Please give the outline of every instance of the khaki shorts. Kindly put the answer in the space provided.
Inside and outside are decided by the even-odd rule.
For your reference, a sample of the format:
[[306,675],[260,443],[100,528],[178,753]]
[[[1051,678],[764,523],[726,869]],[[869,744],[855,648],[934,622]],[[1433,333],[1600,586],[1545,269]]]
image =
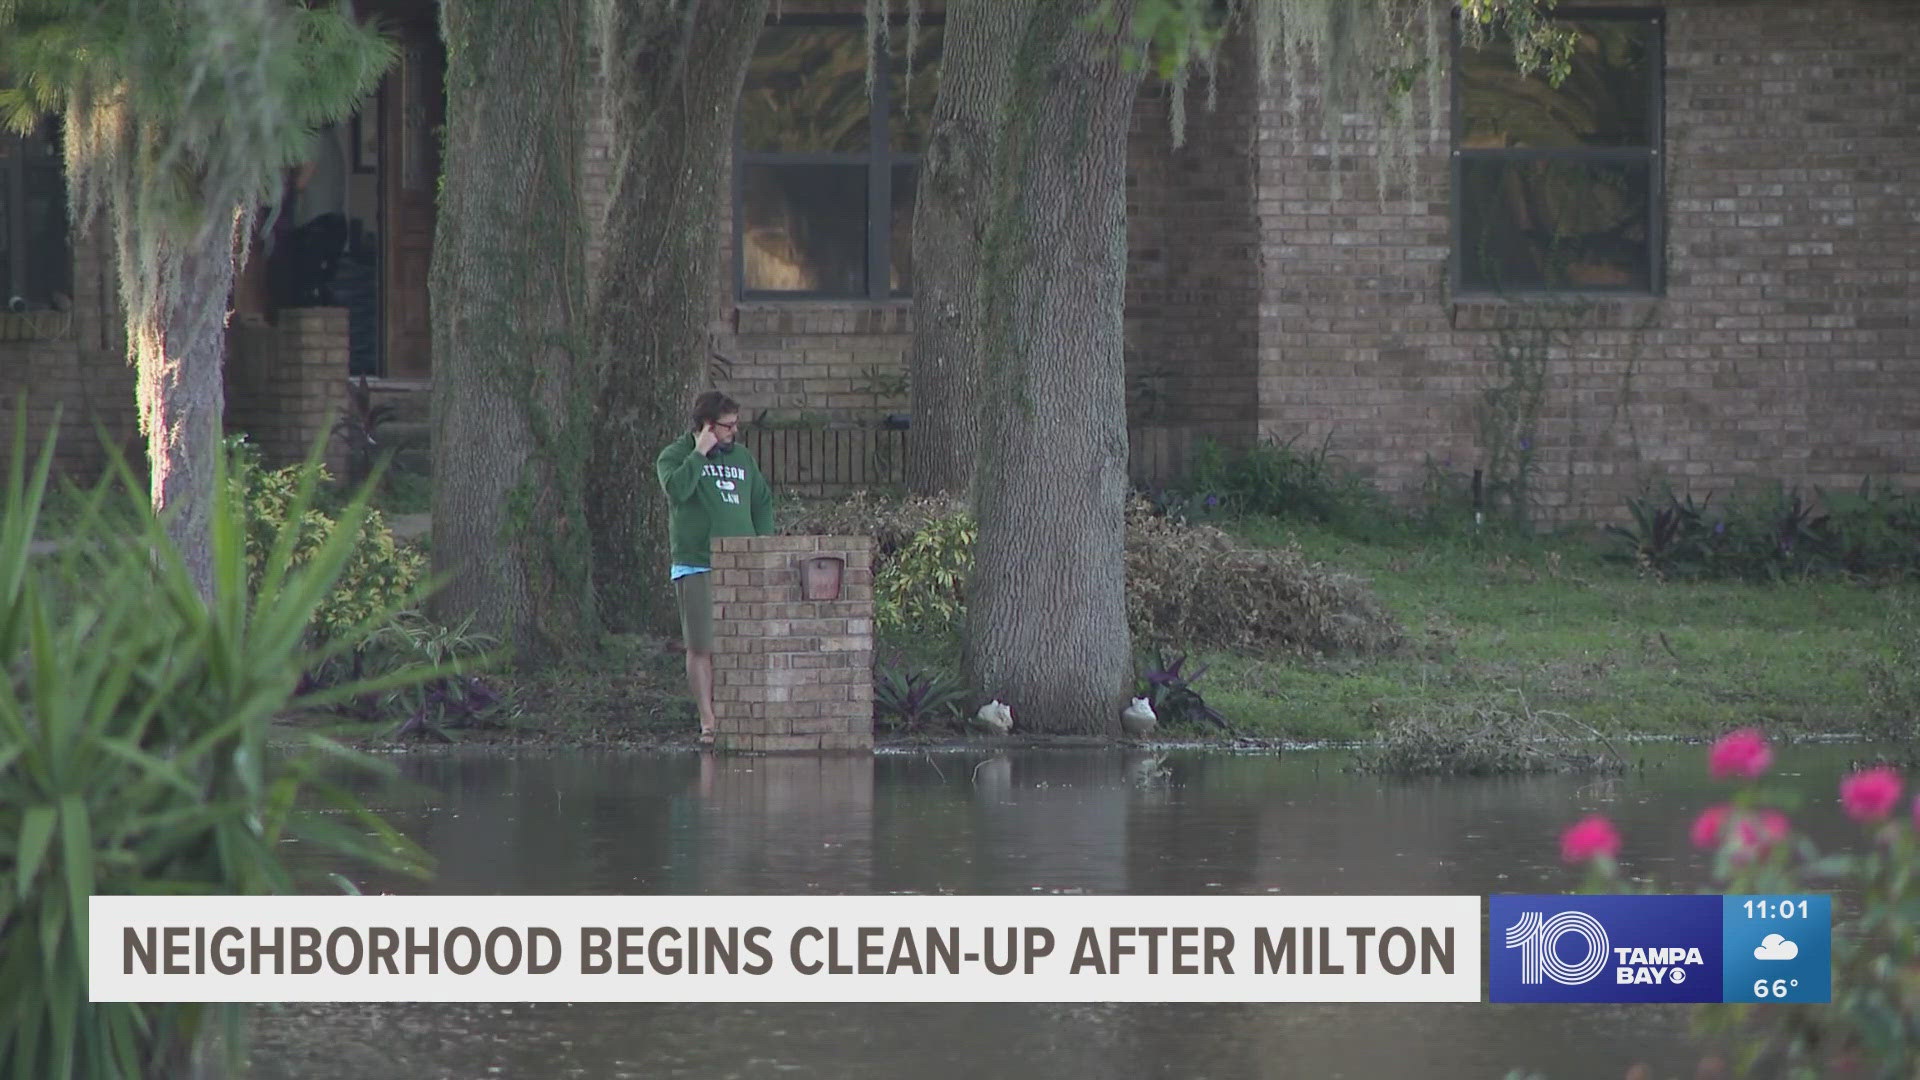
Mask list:
[[711,589],[712,570],[680,577],[674,584],[680,608],[684,644],[688,651],[710,655],[713,649],[713,609]]

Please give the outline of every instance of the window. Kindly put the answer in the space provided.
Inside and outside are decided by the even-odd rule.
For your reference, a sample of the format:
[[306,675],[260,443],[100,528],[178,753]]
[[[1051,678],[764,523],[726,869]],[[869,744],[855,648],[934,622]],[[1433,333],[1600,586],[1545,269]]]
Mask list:
[[0,300],[6,310],[45,309],[70,302],[72,290],[72,257],[63,158],[59,125],[49,119],[30,137],[0,131]]
[[1662,288],[1662,20],[1658,13],[1634,8],[1565,14],[1556,20],[1580,35],[1570,74],[1557,89],[1541,73],[1519,76],[1509,39],[1493,38],[1480,48],[1466,48],[1455,31],[1453,134],[1453,278],[1461,294],[1590,293],[1658,294]]
[[770,22],[760,36],[742,91],[734,156],[734,241],[736,293],[746,299],[824,298],[881,300],[909,296],[912,276],[910,235],[916,176],[934,100],[943,29],[936,19],[924,20],[913,43],[910,73],[906,23],[892,24],[884,63],[877,66],[871,95],[867,85],[867,28],[859,18],[788,16]]

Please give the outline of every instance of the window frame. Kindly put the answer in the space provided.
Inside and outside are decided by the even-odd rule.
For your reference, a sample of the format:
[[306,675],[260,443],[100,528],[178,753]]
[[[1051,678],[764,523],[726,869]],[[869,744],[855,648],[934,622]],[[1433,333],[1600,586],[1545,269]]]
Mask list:
[[[1464,43],[1457,8],[1451,21],[1450,106],[1450,272],[1453,294],[1464,299],[1661,298],[1666,293],[1665,252],[1666,196],[1664,179],[1666,46],[1666,11],[1658,6],[1571,7],[1554,10],[1549,17],[1551,22],[1615,20],[1652,23],[1652,59],[1649,65],[1649,139],[1646,145],[1621,147],[1461,148],[1464,129],[1462,58]],[[1463,212],[1464,172],[1467,161],[1645,164],[1648,174],[1647,286],[1599,286],[1559,287],[1549,284],[1537,286],[1469,287],[1464,271]]]
[[[749,152],[744,148],[743,126],[736,106],[732,136],[731,219],[732,292],[736,303],[802,302],[852,304],[899,303],[912,300],[912,289],[898,292],[891,290],[893,169],[901,165],[915,168],[917,186],[922,152],[896,152],[890,148],[894,78],[883,43],[875,43],[883,50],[869,102],[869,131],[867,149],[861,153],[833,153]],[[865,165],[867,176],[865,294],[818,291],[750,290],[745,283],[744,233],[745,174],[749,165]],[[863,16],[822,13],[787,13],[767,21],[763,28],[825,26],[852,28],[865,40]],[[944,14],[928,12],[920,18],[920,27],[944,26]],[[889,17],[890,30],[905,33],[907,18],[905,14]]]

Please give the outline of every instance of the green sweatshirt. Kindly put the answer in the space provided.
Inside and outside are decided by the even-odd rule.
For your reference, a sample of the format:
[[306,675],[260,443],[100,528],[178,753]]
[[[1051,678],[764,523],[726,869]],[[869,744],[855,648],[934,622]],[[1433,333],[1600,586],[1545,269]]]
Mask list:
[[771,490],[750,451],[736,442],[731,451],[711,460],[694,452],[695,436],[690,432],[665,448],[656,459],[656,474],[670,504],[670,542],[672,563],[709,568],[711,537],[772,535],[774,528]]

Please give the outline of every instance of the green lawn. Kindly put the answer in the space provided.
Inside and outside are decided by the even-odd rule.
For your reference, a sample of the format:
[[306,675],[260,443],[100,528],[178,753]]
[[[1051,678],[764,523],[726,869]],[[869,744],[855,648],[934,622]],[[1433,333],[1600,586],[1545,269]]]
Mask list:
[[1890,600],[1916,591],[1828,580],[1766,585],[1660,582],[1598,558],[1592,545],[1576,541],[1476,545],[1472,540],[1358,542],[1309,526],[1253,519],[1229,527],[1253,543],[1298,542],[1310,558],[1365,576],[1408,633],[1409,645],[1400,655],[1360,660],[1285,661],[1202,654],[1211,667],[1196,689],[1249,732],[1300,739],[1364,739],[1384,720],[1405,716],[1441,716],[1480,704],[1560,712],[1610,734],[1706,734],[1738,721],[1805,733],[1854,733],[1867,721],[1868,661],[1893,659]]

